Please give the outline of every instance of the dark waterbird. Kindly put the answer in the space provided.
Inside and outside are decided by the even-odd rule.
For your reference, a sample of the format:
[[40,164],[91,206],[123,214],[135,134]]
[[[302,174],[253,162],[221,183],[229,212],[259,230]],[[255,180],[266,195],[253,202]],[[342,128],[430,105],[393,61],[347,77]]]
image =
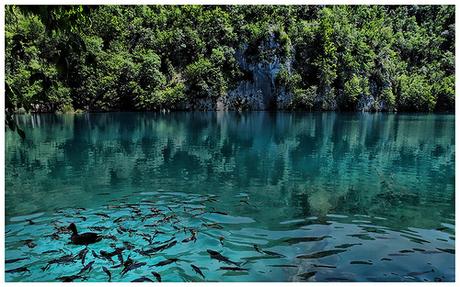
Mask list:
[[111,280],[111,276],[112,276],[110,271],[105,267],[103,265],[102,269],[108,276],[109,277],[108,281],[110,282]]
[[208,249],[207,251],[212,259],[215,259],[219,261],[238,266],[240,266],[240,263],[235,262],[230,260],[229,258],[224,256],[218,252],[213,250]]
[[89,232],[80,234],[79,235],[76,226],[74,223],[71,223],[68,228],[72,231],[71,240],[72,243],[78,245],[86,245],[98,242],[102,239],[102,237],[96,233]]
[[15,273],[30,272],[30,271],[27,267],[23,266],[23,267],[16,268],[14,269],[6,270],[5,273]]
[[192,264],[191,265],[191,266],[197,274],[201,275],[203,278],[204,280],[205,276],[204,275],[200,269],[200,268]]

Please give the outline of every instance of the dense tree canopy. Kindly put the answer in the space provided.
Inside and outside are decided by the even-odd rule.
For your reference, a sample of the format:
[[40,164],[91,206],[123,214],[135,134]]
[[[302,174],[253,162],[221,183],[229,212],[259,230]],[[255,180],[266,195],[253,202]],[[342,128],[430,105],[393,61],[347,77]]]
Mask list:
[[[454,107],[454,58],[455,10],[453,6],[108,6],[6,6],[6,85],[7,111],[92,111],[184,109],[184,102],[199,99],[215,100],[235,88],[238,82],[251,79],[251,73],[240,65],[237,55],[241,52],[250,63],[269,62],[276,58],[281,59],[283,66],[277,74],[276,89],[292,95],[288,108],[306,110],[362,110],[367,104],[366,110],[385,111],[452,111]],[[268,45],[273,40],[277,45]]]

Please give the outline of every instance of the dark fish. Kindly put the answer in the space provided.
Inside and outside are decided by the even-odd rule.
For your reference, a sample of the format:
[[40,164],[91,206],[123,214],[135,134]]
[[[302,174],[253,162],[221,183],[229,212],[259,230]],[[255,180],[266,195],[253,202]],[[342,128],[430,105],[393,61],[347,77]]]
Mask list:
[[336,268],[336,266],[329,265],[314,264],[311,266],[315,267],[320,268]]
[[284,255],[271,251],[267,250],[263,250],[264,253],[271,256],[281,257],[285,257]]
[[31,225],[34,225],[35,223],[35,222],[29,219],[25,220]]
[[230,260],[229,258],[224,256],[218,252],[213,250],[208,249],[207,251],[210,255],[211,258],[223,262],[230,264],[237,265],[235,266],[240,266],[240,263],[235,262]]
[[129,254],[127,259],[123,264],[123,266],[126,267],[134,263],[134,262],[130,257],[130,256]]
[[167,259],[159,262],[153,265],[154,266],[158,267],[168,265],[172,263],[174,263],[178,261],[180,259],[174,258],[169,258],[171,259]]
[[158,282],[162,282],[161,275],[159,273],[153,271],[151,272],[153,276],[154,275]]
[[155,247],[145,251],[142,251],[148,254],[159,252],[172,247],[177,244],[177,241],[175,239],[174,241],[161,245],[157,247]]
[[411,272],[406,275],[410,276],[417,276],[425,274],[434,272],[434,269],[431,269],[431,270],[419,272]]
[[283,241],[289,243],[291,244],[294,244],[304,242],[309,242],[320,241],[327,238],[330,238],[330,236],[323,236],[319,237],[308,237],[290,238]]
[[133,280],[130,282],[154,282],[154,281],[144,276],[141,277]]
[[274,267],[280,267],[291,268],[295,268],[299,267],[297,265],[281,264],[277,264],[273,265],[269,265],[267,266]]
[[56,278],[56,280],[58,280],[64,282],[72,282],[76,279],[83,279],[83,280],[87,278],[79,275],[72,275],[70,276],[64,276]]
[[388,258],[381,258],[381,261],[392,261],[392,259]]
[[223,266],[225,267],[223,267],[218,268],[222,270],[233,271],[247,271],[249,270],[245,268],[235,267]]
[[104,239],[110,239],[108,240],[118,241],[117,237],[116,237],[113,235],[102,235],[101,238]]
[[204,279],[205,277],[201,270],[196,266],[192,264],[191,265],[191,266],[197,274],[201,275],[203,278]]
[[42,252],[42,254],[46,254],[57,253],[63,252],[63,250],[61,249],[57,250],[49,250]]
[[205,226],[209,228],[219,229],[223,229],[223,226],[222,226],[217,223],[203,223],[203,226]]
[[45,237],[49,237],[53,239],[54,240],[59,240],[60,238],[59,234],[57,232],[47,235],[45,235]]
[[443,252],[449,253],[451,254],[455,254],[455,250],[454,249],[444,248],[446,249],[440,248],[436,248],[439,250]]
[[346,251],[348,250],[340,249],[333,249],[335,250],[330,250],[322,251],[310,254],[302,255],[297,256],[297,258],[304,259],[312,259],[325,257],[341,253]]
[[259,247],[258,245],[254,244],[253,246],[255,250],[259,253],[263,253],[263,252]]
[[362,243],[354,243],[352,244],[344,244],[335,246],[335,248],[344,249],[354,246],[358,245],[362,245]]
[[142,233],[138,234],[146,241],[147,241],[148,244],[152,244],[153,238],[153,236],[149,234]]
[[28,239],[23,241],[24,245],[29,246],[27,247],[32,248],[36,247],[36,245],[31,239]]
[[223,215],[227,215],[229,214],[224,212],[218,211],[212,211],[209,213],[213,213]]
[[122,253],[118,253],[117,256],[121,266],[122,264],[123,266],[124,262]]
[[100,259],[102,258],[98,255],[97,254],[93,249],[92,252],[93,257]]
[[190,237],[186,238],[183,240],[181,241],[184,243],[192,241],[196,242],[197,238],[196,240],[196,236],[197,232],[196,231],[192,229],[191,231],[190,229],[191,235]]
[[86,256],[88,252],[88,248],[85,248],[81,250],[75,257],[75,259],[77,259],[81,260],[81,261],[84,266]]
[[324,281],[333,282],[338,281],[342,282],[353,281],[352,279],[339,277],[328,277],[324,279],[326,280]]
[[93,226],[88,228],[91,230],[94,231],[103,231],[108,229],[107,227],[101,226]]
[[111,262],[113,264],[114,262],[111,255],[107,252],[103,250],[100,251],[100,256],[98,256],[98,258],[107,260]]
[[144,262],[136,262],[138,263],[133,263],[127,266],[122,270],[121,275],[123,275],[127,273],[127,272],[141,267],[147,264]]
[[351,261],[350,264],[357,264],[368,265],[372,265],[372,262],[366,261],[357,260],[355,261]]
[[432,250],[426,250],[421,252],[424,254],[437,254],[441,253],[440,251]]
[[9,259],[5,260],[5,262],[6,264],[11,263],[13,263],[24,260],[28,259],[30,258],[24,257],[23,258]]
[[364,240],[376,240],[370,236],[366,234],[351,234],[353,235],[348,235],[346,236],[354,237]]
[[285,257],[284,255],[271,251],[267,250],[262,250],[258,245],[254,244],[253,246],[255,250],[259,253],[270,255],[270,256]]
[[112,262],[113,264],[113,259],[111,258],[122,253],[122,251],[126,248],[122,247],[124,248],[115,248],[115,250],[111,252],[109,252],[102,250],[100,252],[101,257],[102,257]]
[[92,269],[92,265],[93,265],[95,261],[92,261],[90,262],[80,270],[80,272],[76,274],[78,275],[82,274],[87,271],[90,272]]
[[104,272],[108,275],[109,279],[108,281],[110,282],[111,280],[111,273],[107,268],[103,266],[102,268]]
[[123,216],[116,218],[113,222],[113,223],[117,223],[127,220],[124,216]]
[[30,271],[27,267],[23,266],[23,267],[16,268],[14,269],[6,270],[5,273],[15,273],[26,272],[30,272]]
[[309,271],[311,272],[307,272],[299,275],[297,276],[304,280],[307,280],[312,277],[318,272],[315,271]]
[[135,246],[131,244],[131,243],[127,241],[123,241],[123,245],[127,250],[131,250],[134,249]]
[[41,269],[44,271],[48,270],[51,265],[56,264],[61,264],[74,263],[75,261],[75,260],[74,256],[70,254],[71,255],[65,255],[59,258],[55,259],[52,260],[48,262],[46,266]]

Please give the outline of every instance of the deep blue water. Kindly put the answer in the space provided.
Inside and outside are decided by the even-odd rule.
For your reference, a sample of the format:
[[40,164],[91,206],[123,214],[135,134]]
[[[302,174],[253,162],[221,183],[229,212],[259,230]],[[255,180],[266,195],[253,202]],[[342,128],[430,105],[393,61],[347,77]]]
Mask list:
[[[114,235],[88,247],[85,265],[94,260],[91,270],[83,272],[75,281],[108,281],[103,265],[112,272],[112,281],[130,281],[144,276],[155,281],[152,271],[158,272],[165,281],[454,281],[455,209],[455,162],[454,115],[338,113],[166,113],[122,113],[19,116],[18,121],[28,135],[24,141],[11,131],[6,131],[6,259],[23,259],[6,265],[6,271],[26,266],[31,272],[6,273],[6,281],[56,281],[58,277],[77,274],[84,266],[79,258],[65,264],[51,264],[46,272],[40,269],[52,260],[70,254],[75,255],[85,247],[68,244],[70,236],[63,227],[74,221],[81,232],[95,230],[104,235]],[[114,263],[99,257],[100,250],[111,251],[116,247],[126,247],[121,256],[147,264],[122,275],[117,256],[113,257]],[[245,269],[240,271],[220,270],[226,266],[237,266],[215,260],[208,255],[207,249],[218,251]],[[178,243],[165,250],[146,255],[146,250],[174,240]],[[166,258],[179,258],[178,262],[162,266],[153,266]],[[192,235],[190,229],[197,230],[196,241],[181,242]],[[204,279],[192,269],[191,263],[202,269]]]

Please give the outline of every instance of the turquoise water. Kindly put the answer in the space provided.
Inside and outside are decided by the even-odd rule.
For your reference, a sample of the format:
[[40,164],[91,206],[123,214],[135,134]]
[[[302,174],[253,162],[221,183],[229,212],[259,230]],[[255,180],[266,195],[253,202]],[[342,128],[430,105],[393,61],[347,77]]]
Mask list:
[[[454,199],[455,166],[454,115],[331,113],[202,113],[116,113],[73,115],[36,115],[17,118],[28,136],[24,141],[10,131],[6,133],[6,260],[24,258],[15,262],[6,261],[6,271],[25,266],[30,272],[6,272],[6,281],[57,281],[59,277],[78,274],[85,264],[94,261],[93,266],[74,281],[108,281],[102,266],[111,271],[112,281],[130,281],[144,277],[156,281],[151,271],[158,272],[165,281],[454,281],[455,210]],[[106,236],[101,242],[89,245],[84,265],[77,256],[64,264],[51,264],[45,272],[41,270],[52,260],[67,255],[75,256],[85,247],[68,244],[70,236],[65,229],[73,221],[81,232],[94,231]],[[135,262],[146,264],[123,275],[116,255],[112,262],[99,256],[101,250],[109,252],[121,247],[124,261],[129,257]],[[221,270],[226,266],[238,266],[212,259],[206,249],[218,251],[245,270]],[[175,240],[177,244],[167,249],[145,254],[148,250]],[[161,266],[153,266],[168,258],[179,258],[177,262]],[[181,242],[192,235],[191,229],[196,230],[196,241]],[[191,264],[199,267],[205,278],[195,272]]]

